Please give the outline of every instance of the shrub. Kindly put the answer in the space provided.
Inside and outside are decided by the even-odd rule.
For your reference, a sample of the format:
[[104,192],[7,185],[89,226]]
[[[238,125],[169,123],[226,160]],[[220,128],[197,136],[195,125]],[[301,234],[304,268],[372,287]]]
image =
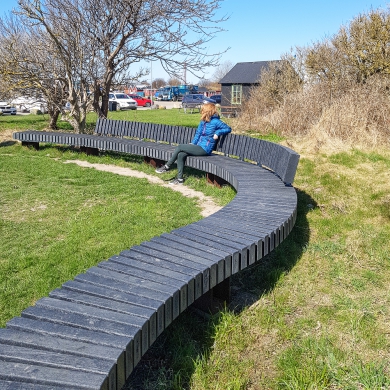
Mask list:
[[30,114],[35,115],[43,115],[42,111],[38,109],[31,109],[30,112]]
[[375,146],[379,144],[389,144],[390,106],[390,52],[387,47],[390,36],[390,11],[377,10],[365,15],[360,15],[351,22],[349,26],[343,26],[336,35],[305,48],[295,48],[295,55],[287,54],[282,56],[284,67],[270,66],[268,70],[262,73],[258,86],[252,90],[250,98],[243,106],[241,117],[237,121],[237,128],[255,130],[264,133],[274,132],[283,136],[311,137],[317,140],[327,138],[334,141],[354,145],[361,143],[367,146]]

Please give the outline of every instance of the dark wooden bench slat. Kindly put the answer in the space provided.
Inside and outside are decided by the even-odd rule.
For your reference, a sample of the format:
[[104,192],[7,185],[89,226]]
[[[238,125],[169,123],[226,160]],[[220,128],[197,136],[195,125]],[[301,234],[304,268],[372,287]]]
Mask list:
[[164,304],[159,301],[126,292],[113,290],[88,283],[84,283],[77,281],[69,281],[63,284],[62,288],[72,291],[79,292],[90,295],[109,299],[115,302],[120,302],[129,303],[133,305],[138,305],[141,307],[148,308],[156,312],[157,318],[157,336],[160,335],[165,328],[164,319],[165,315]]
[[218,263],[222,261],[220,257],[210,253],[200,251],[200,252],[193,249],[191,251],[191,247],[178,241],[174,242],[163,237],[159,236],[151,239],[150,242],[155,243],[162,245],[162,250],[166,252],[171,248],[174,247],[175,249],[187,254],[191,255],[191,259],[192,258],[196,257],[196,260],[190,260],[195,261],[201,258],[209,260],[208,266],[210,267],[210,284],[209,288],[213,288],[217,283]]
[[180,243],[190,250],[195,253],[199,253],[199,252],[207,254],[212,255],[218,265],[217,274],[217,284],[221,282],[225,279],[225,273],[226,263],[231,264],[231,255],[226,252],[221,251],[215,248],[210,247],[206,245],[186,238],[181,236],[166,233],[157,238],[159,238]]
[[[36,348],[30,348],[6,344],[0,344],[0,360],[2,361],[17,362],[25,364],[29,364],[45,366],[57,368],[62,368],[86,372],[105,374],[113,369],[113,362],[105,359],[90,357],[80,357],[73,355],[68,355],[61,352],[44,351]],[[116,379],[115,377],[114,383],[116,383]]]
[[92,344],[117,348],[126,352],[126,365],[129,360],[129,356],[132,356],[131,343],[127,337],[109,334],[90,330],[86,330],[78,327],[71,326],[45,321],[36,320],[24,317],[15,317],[7,322],[7,329],[12,329],[24,332],[29,332],[39,334],[45,336],[52,336],[63,339],[67,339],[77,341],[83,341]]
[[154,264],[146,263],[138,259],[129,257],[119,256],[113,256],[107,261],[99,263],[99,267],[110,269],[114,271],[135,276],[145,280],[149,280],[174,287],[179,288],[185,283],[189,282],[191,278],[182,273],[159,267],[158,264]]
[[44,336],[34,332],[21,332],[7,328],[2,328],[0,331],[0,342],[2,343],[27,347],[32,346],[35,348],[54,352],[60,350],[64,353],[73,354],[71,355],[88,357],[92,356],[115,361],[122,352],[119,348],[103,346],[101,345],[88,343],[88,342],[64,339],[47,335]]
[[[5,390],[64,390],[64,387],[61,385],[58,386],[54,385],[43,385],[35,383],[20,382],[16,380],[16,379],[12,377],[12,380],[1,380],[0,378],[0,389]],[[69,390],[79,390],[80,388],[68,385],[67,388]]]
[[37,365],[3,361],[0,366],[0,379],[15,379],[20,382],[35,383],[38,385],[57,386],[62,386],[63,388],[84,389],[109,390],[107,377],[104,374],[90,373],[67,369],[61,369],[50,367],[45,367]]

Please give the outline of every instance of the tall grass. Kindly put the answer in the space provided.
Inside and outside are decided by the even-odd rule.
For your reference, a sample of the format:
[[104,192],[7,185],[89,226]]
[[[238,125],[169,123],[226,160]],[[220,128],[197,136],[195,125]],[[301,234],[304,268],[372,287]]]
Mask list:
[[343,91],[330,91],[326,86],[321,84],[308,86],[300,91],[285,95],[282,103],[268,108],[261,88],[255,89],[252,95],[252,101],[245,106],[240,117],[234,121],[234,126],[240,129],[252,129],[264,134],[271,132],[276,133],[297,143],[304,142],[311,145],[312,149],[319,149],[323,150],[327,147],[333,148],[338,145],[373,147],[390,144],[390,101],[388,93],[380,77],[372,77],[366,84],[356,84]]

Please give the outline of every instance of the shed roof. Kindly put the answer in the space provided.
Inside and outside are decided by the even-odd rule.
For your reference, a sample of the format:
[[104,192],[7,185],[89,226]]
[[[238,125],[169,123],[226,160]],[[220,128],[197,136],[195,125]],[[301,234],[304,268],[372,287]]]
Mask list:
[[236,83],[243,84],[253,84],[258,82],[260,75],[263,70],[268,68],[269,64],[273,62],[279,62],[279,59],[274,61],[268,61],[246,62],[242,62],[238,63],[220,80],[220,84],[232,84]]

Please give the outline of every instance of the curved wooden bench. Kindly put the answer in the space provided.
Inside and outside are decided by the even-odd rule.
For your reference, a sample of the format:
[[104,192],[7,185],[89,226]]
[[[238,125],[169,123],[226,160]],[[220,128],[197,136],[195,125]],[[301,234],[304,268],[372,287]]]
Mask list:
[[[226,180],[238,191],[235,197],[226,207],[207,218],[156,237],[139,245],[127,249],[81,274],[64,284],[8,322],[5,329],[0,329],[0,389],[120,389],[142,356],[167,326],[189,306],[224,283],[233,274],[260,260],[282,242],[293,228],[296,219],[297,201],[295,189],[291,186],[299,157],[296,153],[279,145],[251,138],[231,134],[219,144],[218,154],[207,157],[189,157],[186,164]],[[195,129],[107,120],[98,123],[96,129],[100,135],[84,135],[27,131],[14,134],[14,138],[29,143],[47,142],[80,146],[89,150],[101,149],[140,155],[159,160],[167,160],[175,147],[171,143],[189,142]]]

